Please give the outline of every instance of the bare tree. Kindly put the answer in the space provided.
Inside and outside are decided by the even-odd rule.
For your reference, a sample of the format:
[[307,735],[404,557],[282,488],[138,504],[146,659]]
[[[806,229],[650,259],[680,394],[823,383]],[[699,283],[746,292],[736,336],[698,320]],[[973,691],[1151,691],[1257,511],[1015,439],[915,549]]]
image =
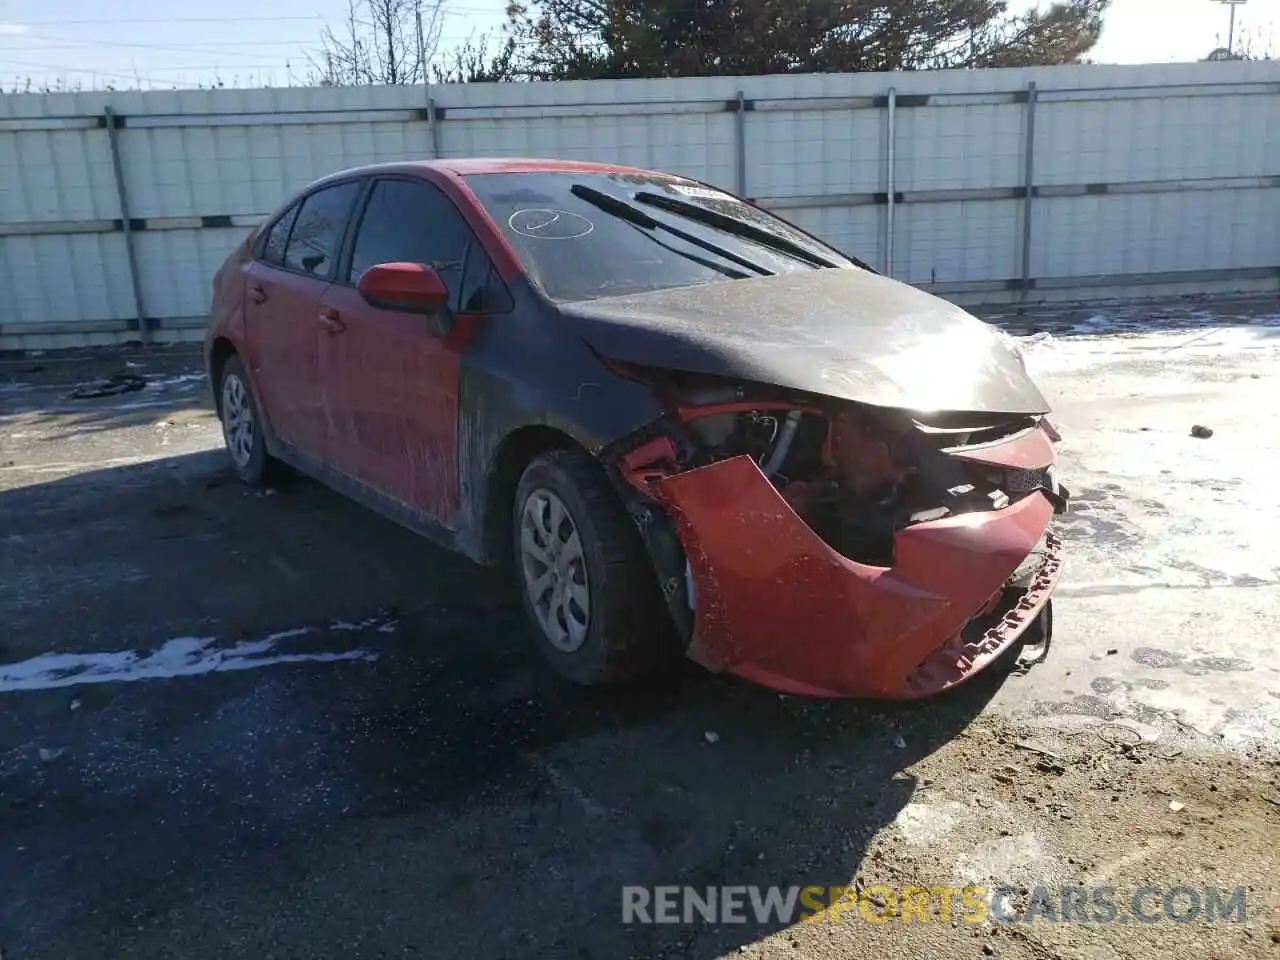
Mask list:
[[390,85],[424,83],[429,78],[429,66],[439,44],[444,19],[443,0],[348,0],[348,15],[341,28],[326,27],[322,35],[320,50],[309,56],[313,82],[327,86]]
[[1264,35],[1257,31],[1244,30],[1234,44],[1234,49],[1229,50],[1225,47],[1218,47],[1211,51],[1204,61],[1212,62],[1235,61],[1269,61],[1277,59],[1275,47],[1269,34]]
[[[0,85],[0,94],[42,94],[80,92],[84,90],[83,84],[78,81],[68,81],[65,77],[59,76],[50,81],[38,82],[29,76],[24,77],[15,77],[11,83],[6,85]],[[110,90],[115,89],[108,84],[104,89]]]
[[505,31],[498,34],[498,50],[490,54],[489,43],[494,37],[494,30],[478,36],[473,34],[462,44],[451,51],[442,64],[433,65],[434,83],[500,82],[515,79],[515,67],[516,47],[514,39]]
[[1277,60],[1275,44],[1270,30],[1264,32],[1260,30],[1246,27],[1241,33],[1240,37],[1235,46],[1237,55],[1243,60]]

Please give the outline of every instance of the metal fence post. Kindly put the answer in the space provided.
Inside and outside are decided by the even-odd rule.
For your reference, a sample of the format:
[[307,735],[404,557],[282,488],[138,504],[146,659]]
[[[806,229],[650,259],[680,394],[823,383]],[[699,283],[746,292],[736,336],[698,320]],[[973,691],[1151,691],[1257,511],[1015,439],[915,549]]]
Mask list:
[[746,164],[745,121],[746,103],[743,90],[738,90],[736,98],[735,127],[736,173],[736,191],[739,196],[746,197]]
[[437,109],[436,102],[433,97],[428,97],[427,102],[430,147],[431,153],[430,159],[439,159],[440,155],[439,134],[439,128],[437,120]]
[[119,128],[122,120],[109,105],[104,110],[104,118],[108,136],[120,216],[121,220],[134,307],[140,338],[143,344],[150,344],[151,337],[144,310],[137,253],[133,234],[125,180],[119,144]]
[[887,113],[887,195],[886,218],[886,248],[884,262],[885,275],[892,278],[894,266],[894,250],[896,223],[896,118],[897,98],[896,87],[891,87],[888,92]]
[[1028,83],[1026,107],[1026,125],[1024,165],[1024,204],[1021,245],[1021,280],[1022,300],[1027,298],[1031,282],[1032,224],[1034,189],[1035,127],[1038,93],[1037,84],[1033,81]]

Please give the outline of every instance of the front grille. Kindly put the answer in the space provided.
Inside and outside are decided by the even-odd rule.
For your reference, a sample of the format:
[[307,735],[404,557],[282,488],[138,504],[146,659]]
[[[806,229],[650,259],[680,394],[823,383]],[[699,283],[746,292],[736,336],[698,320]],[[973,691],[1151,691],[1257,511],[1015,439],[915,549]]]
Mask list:
[[1049,467],[1034,469],[1008,469],[1004,471],[1003,485],[1007,492],[1017,494],[1028,493],[1043,487],[1053,489]]

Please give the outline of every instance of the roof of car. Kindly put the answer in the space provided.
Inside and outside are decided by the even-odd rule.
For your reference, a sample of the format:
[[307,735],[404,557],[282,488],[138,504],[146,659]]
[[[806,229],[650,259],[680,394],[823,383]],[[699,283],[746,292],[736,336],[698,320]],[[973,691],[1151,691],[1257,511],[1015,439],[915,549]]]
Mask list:
[[492,173],[541,172],[568,172],[591,173],[620,172],[640,172],[638,168],[616,164],[540,158],[460,158],[427,162],[461,175]]
[[654,172],[618,164],[573,161],[544,158],[464,158],[408,161],[374,164],[344,170],[325,178],[383,172],[401,171],[428,168],[460,176],[483,174],[550,172],[563,173],[649,173]]

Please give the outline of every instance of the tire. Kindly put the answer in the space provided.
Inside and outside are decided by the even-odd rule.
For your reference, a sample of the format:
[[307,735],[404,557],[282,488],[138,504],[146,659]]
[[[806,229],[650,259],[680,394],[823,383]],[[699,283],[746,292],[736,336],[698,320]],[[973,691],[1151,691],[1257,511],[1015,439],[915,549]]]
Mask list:
[[[540,650],[555,672],[579,685],[590,686],[618,683],[650,672],[668,660],[675,649],[674,630],[648,557],[634,525],[598,464],[582,450],[557,450],[538,456],[528,464],[518,484],[513,511],[514,570],[522,601]],[[558,517],[563,512],[552,539],[547,536]]]
[[255,487],[265,486],[274,476],[274,462],[267,452],[262,422],[259,409],[242,362],[238,356],[232,356],[225,362],[220,373],[218,389],[218,413],[222,425],[224,442],[235,473],[242,482]]

